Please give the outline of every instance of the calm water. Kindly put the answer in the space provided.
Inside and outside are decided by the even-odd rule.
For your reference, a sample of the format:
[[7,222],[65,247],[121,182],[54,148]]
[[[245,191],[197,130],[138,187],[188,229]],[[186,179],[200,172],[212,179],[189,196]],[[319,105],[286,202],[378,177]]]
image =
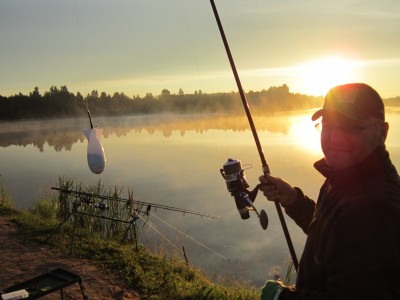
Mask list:
[[[128,188],[133,189],[134,199],[199,211],[222,217],[222,221],[162,210],[154,211],[150,219],[152,226],[145,226],[140,236],[141,242],[156,247],[162,238],[152,227],[159,231],[179,249],[184,246],[190,263],[200,267],[210,274],[248,280],[256,285],[260,285],[277,269],[282,269],[290,256],[273,203],[267,203],[260,193],[255,202],[257,209],[266,209],[269,219],[269,228],[263,231],[254,212],[246,222],[241,220],[233,200],[228,192],[219,170],[229,157],[239,158],[243,164],[255,165],[246,171],[248,181],[252,187],[257,184],[261,169],[261,164],[247,120],[243,117],[188,116],[184,115],[158,115],[117,118],[94,118],[94,124],[104,129],[102,141],[107,157],[107,166],[101,175],[92,174],[87,166],[86,155],[87,142],[82,130],[89,128],[89,120],[83,119],[31,122],[2,123],[0,127],[0,176],[8,188],[15,206],[21,208],[31,208],[38,198],[53,195],[52,186],[56,186],[59,176],[70,178],[85,185],[94,184],[100,180],[105,187],[123,186],[122,196],[127,197]],[[293,185],[302,187],[306,194],[315,198],[323,179],[313,168],[313,162],[322,157],[319,145],[319,136],[310,120],[311,111],[306,111],[253,118],[264,152],[273,174],[284,178]],[[400,111],[387,109],[387,117],[390,127],[387,145],[394,163],[400,170]],[[299,259],[306,237],[289,218],[285,217]]]

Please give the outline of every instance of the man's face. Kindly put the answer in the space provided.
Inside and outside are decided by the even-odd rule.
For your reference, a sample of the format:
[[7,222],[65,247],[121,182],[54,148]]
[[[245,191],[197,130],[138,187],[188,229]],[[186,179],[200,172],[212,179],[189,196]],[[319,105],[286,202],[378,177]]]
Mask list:
[[328,165],[335,169],[341,169],[349,167],[362,161],[371,154],[379,145],[383,145],[386,137],[387,129],[387,124],[374,118],[361,121],[356,121],[337,113],[331,113],[323,116],[322,122],[321,141],[321,146]]

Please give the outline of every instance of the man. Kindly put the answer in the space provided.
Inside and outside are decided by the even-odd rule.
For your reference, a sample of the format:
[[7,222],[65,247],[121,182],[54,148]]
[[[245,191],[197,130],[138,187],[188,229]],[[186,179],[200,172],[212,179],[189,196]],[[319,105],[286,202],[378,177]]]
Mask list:
[[326,95],[323,108],[314,113],[311,120],[322,118],[321,145],[325,157],[313,165],[326,179],[320,191],[317,204],[303,193],[299,188],[291,186],[282,179],[268,175],[258,178],[263,185],[259,188],[270,201],[279,201],[287,213],[303,230],[307,235],[307,239],[300,263],[295,287],[287,287],[276,281],[268,281],[262,292],[262,299],[270,300],[311,299],[356,299],[369,300],[400,299],[400,178],[385,148],[385,142],[388,130],[388,124],[385,120],[384,107],[381,97],[374,89],[365,84],[357,83],[334,87]]

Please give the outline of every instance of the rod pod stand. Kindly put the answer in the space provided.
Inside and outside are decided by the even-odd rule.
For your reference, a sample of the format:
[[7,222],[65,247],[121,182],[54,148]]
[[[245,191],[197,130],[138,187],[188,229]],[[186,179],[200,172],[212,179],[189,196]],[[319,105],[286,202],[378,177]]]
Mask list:
[[[210,0],[210,1],[214,14],[225,48],[236,82],[246,114],[248,120],[250,125],[251,129],[257,148],[262,164],[263,174],[270,174],[270,170],[265,158],[258,136],[246,98],[240,81],[228,43],[219,16],[217,9],[215,5],[214,0]],[[281,223],[291,256],[296,272],[298,272],[298,261],[296,255],[290,236],[284,217],[281,207],[278,201],[274,201],[277,212]]]

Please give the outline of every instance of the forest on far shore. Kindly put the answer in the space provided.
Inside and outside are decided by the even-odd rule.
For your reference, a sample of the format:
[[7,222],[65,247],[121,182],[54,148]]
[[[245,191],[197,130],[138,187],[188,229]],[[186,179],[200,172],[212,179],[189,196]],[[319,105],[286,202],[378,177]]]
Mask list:
[[[143,97],[136,96],[129,97],[123,93],[115,92],[112,96],[103,92],[99,94],[97,90],[94,90],[84,98],[79,92],[75,94],[69,91],[67,86],[57,87],[53,86],[42,95],[37,87],[26,96],[21,93],[8,97],[0,96],[0,120],[38,119],[47,118],[59,118],[82,117],[87,116],[87,107],[91,114],[97,116],[113,116],[164,113],[198,113],[239,114],[243,113],[243,106],[239,92],[221,93],[204,93],[200,90],[190,94],[185,94],[181,88],[177,94],[173,94],[167,89],[163,89],[160,95],[154,96],[149,92]],[[273,87],[259,91],[250,91],[245,95],[253,114],[271,113],[283,111],[300,110],[321,107],[323,103],[323,97],[318,97],[295,93],[291,93],[287,84],[281,86]],[[400,106],[400,96],[384,100],[386,106]]]

